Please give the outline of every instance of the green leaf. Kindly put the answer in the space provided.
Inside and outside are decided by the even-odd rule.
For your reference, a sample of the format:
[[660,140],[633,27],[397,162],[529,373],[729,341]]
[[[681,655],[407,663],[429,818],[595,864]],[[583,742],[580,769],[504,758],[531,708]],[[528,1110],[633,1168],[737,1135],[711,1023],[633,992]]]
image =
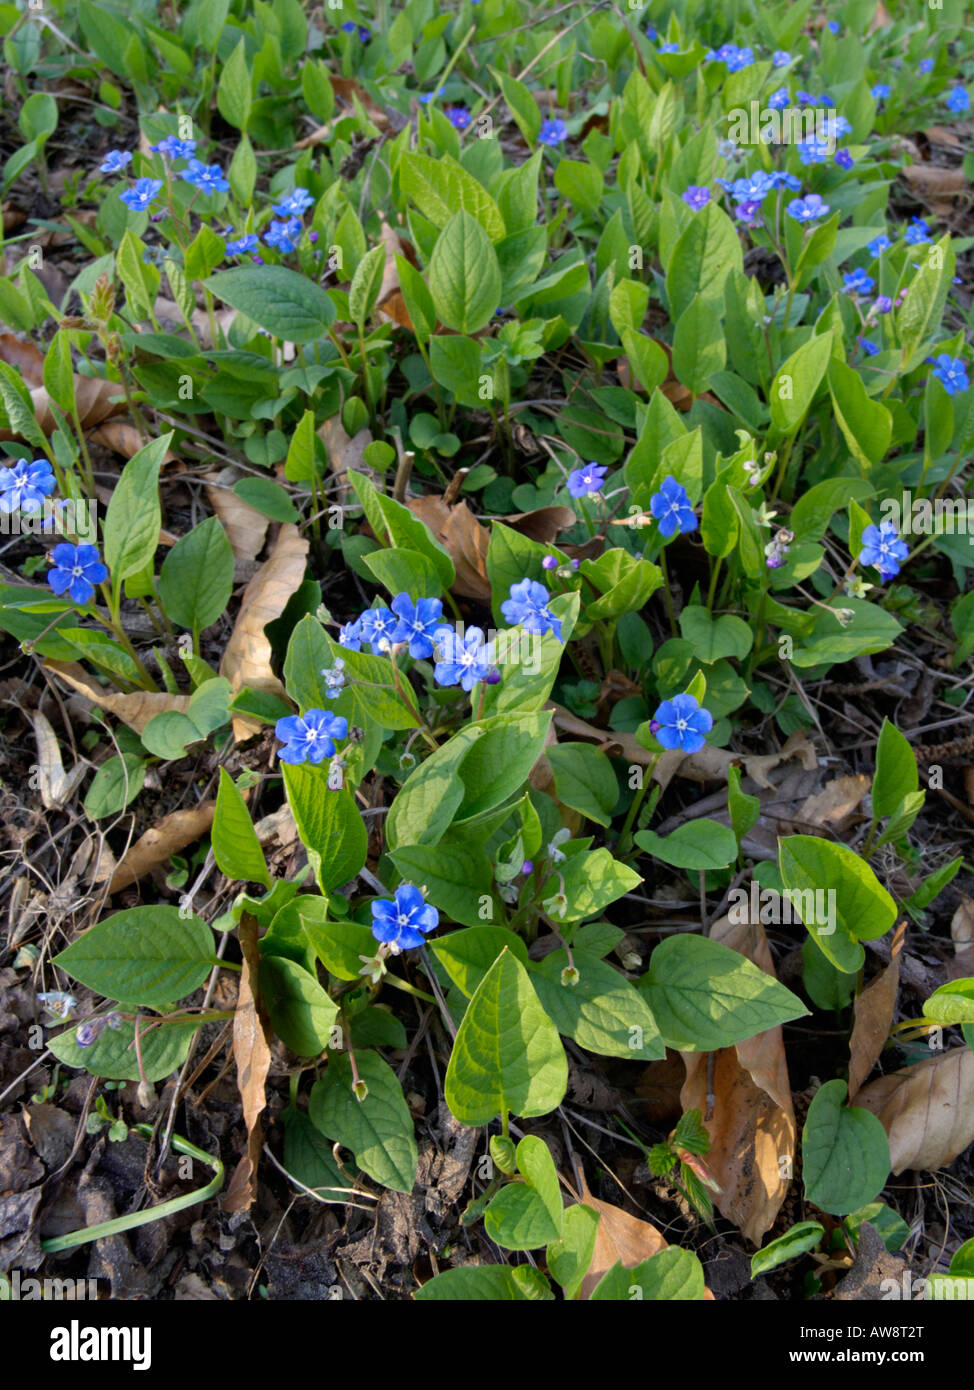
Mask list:
[[49,395],[58,407],[66,413],[73,412],[76,404],[73,368],[67,331],[59,330],[53,337],[44,359],[43,370],[43,384]]
[[273,520],[284,522],[296,522],[300,520],[300,514],[283,487],[269,478],[250,476],[238,480],[232,488],[234,495],[251,507]]
[[377,550],[363,557],[363,562],[367,568],[393,597],[404,591],[415,601],[439,592],[442,586],[434,564],[427,556],[417,551],[405,549]]
[[225,257],[225,244],[223,239],[210,229],[207,225],[203,224],[195,238],[186,249],[184,267],[186,276],[190,281],[201,280],[213,272]]
[[429,288],[438,317],[445,326],[463,334],[477,333],[490,321],[499,305],[501,289],[501,276],[496,254],[485,230],[473,216],[461,210],[448,222],[437,240],[429,265]]
[[122,580],[139,573],[152,562],[159,542],[161,511],[158,492],[159,471],[173,436],[171,431],[141,449],[127,462],[113,491],[104,520],[104,558],[115,593],[119,592]]
[[355,876],[366,862],[368,835],[365,825],[349,788],[331,788],[328,783],[328,768],[306,764],[282,764],[287,799],[320,888],[323,892],[343,885]]
[[876,752],[876,769],[872,787],[872,802],[874,819],[893,815],[907,795],[917,792],[919,784],[916,756],[909,742],[888,719],[884,718]]
[[246,882],[259,882],[270,888],[271,881],[262,850],[242,795],[225,768],[221,767],[218,792],[211,836],[212,849],[218,867],[228,879]]
[[551,1301],[554,1296],[540,1271],[529,1266],[481,1265],[477,1266],[463,1266],[445,1271],[421,1286],[413,1295],[415,1301]]
[[321,1190],[321,1195],[332,1201],[338,1194],[332,1189],[347,1190],[354,1184],[342,1175],[333,1157],[332,1146],[316,1128],[306,1114],[289,1106],[283,1111],[282,1118],[284,1125],[284,1166],[290,1174],[312,1190]]
[[[864,962],[865,952],[860,942],[882,936],[895,921],[896,903],[879,882],[869,865],[847,847],[813,836],[786,836],[779,840],[779,865],[782,881],[795,909],[808,929],[810,937],[835,967],[847,973],[857,972]],[[820,911],[823,893],[827,895],[828,911]]]
[[415,1182],[418,1154],[412,1119],[399,1082],[393,1069],[374,1051],[356,1053],[357,1072],[369,1090],[364,1100],[357,1100],[352,1090],[352,1073],[348,1057],[342,1053],[332,1055],[324,1079],[317,1081],[311,1091],[309,1113],[313,1123],[324,1135],[351,1150],[359,1167],[377,1182],[396,1191],[410,1193]]
[[259,990],[275,1032],[290,1049],[300,1056],[317,1057],[329,1044],[338,1011],[337,1006],[314,977],[294,961],[283,956],[269,955],[261,958],[259,969]]
[[85,797],[84,804],[85,813],[94,821],[117,814],[136,799],[143,786],[147,763],[135,754],[127,752],[109,759],[99,767]]
[[423,343],[427,342],[436,328],[436,313],[432,298],[425,281],[419,271],[399,253],[395,253],[395,262],[405,305],[417,339]]
[[234,557],[232,547],[221,521],[216,516],[205,519],[171,548],[164,559],[158,582],[159,597],[166,615],[179,625],[197,634],[215,622],[225,611],[233,589],[234,575]]
[[923,1008],[924,1018],[944,1026],[974,1023],[974,978],[966,977],[951,981],[939,987],[925,1002]]
[[845,1081],[836,1079],[823,1084],[813,1097],[802,1134],[802,1172],[806,1201],[835,1216],[852,1213],[874,1200],[885,1185],[891,1166],[889,1144],[885,1130],[879,1119],[867,1109],[844,1105],[848,1089]]
[[[637,888],[642,881],[641,876],[627,865],[615,859],[608,849],[601,848],[589,853],[580,853],[570,856],[560,868],[567,905],[565,917],[558,919],[568,923],[580,921],[601,912],[612,902]],[[546,880],[541,896],[546,899],[558,892],[560,888],[559,879],[553,874]]]
[[741,789],[741,773],[739,768],[731,765],[728,770],[728,806],[731,825],[739,847],[743,838],[759,819],[761,812],[761,802],[759,797],[743,793]]
[[680,315],[676,323],[673,340],[672,363],[675,377],[696,396],[706,390],[713,375],[723,369],[726,363],[726,345],[720,316],[713,304],[698,293]]
[[808,1013],[801,1000],[741,954],[714,940],[682,933],[666,939],[653,949],[648,972],[639,980],[666,1045],[685,1051],[712,1051],[729,1046]]
[[242,36],[223,68],[217,90],[217,108],[226,121],[237,129],[243,131],[247,125],[251,107],[252,88],[251,67],[247,60],[245,40]]
[[512,711],[525,713],[541,709],[549,697],[565,654],[565,646],[575,627],[581,599],[576,592],[556,596],[549,604],[551,613],[561,621],[563,641],[550,631],[540,638],[519,628],[500,629],[495,640],[495,651],[501,678],[500,683],[486,688],[484,714],[489,715]]
[[144,1021],[140,1026],[141,1072],[134,1044],[135,1029],[133,1021],[124,1021],[118,1031],[108,1028],[92,1045],[82,1048],[77,1045],[74,1026],[48,1040],[48,1046],[55,1057],[66,1065],[88,1070],[91,1074],[106,1079],[140,1081],[143,1075],[151,1083],[161,1080],[176,1071],[186,1059],[194,1035],[200,1025],[196,1018],[165,1024],[148,1032]]
[[361,328],[368,320],[375,306],[383,279],[386,247],[381,244],[369,251],[357,265],[349,290],[349,311],[353,322]]
[[499,1115],[512,1114],[525,1117],[549,1113],[561,1102],[567,1087],[568,1063],[556,1029],[545,1013],[524,967],[507,949],[495,961],[471,999],[455,1039],[445,1081],[445,1097],[450,1110],[461,1123],[472,1126],[488,1124]]
[[126,909],[100,922],[54,958],[53,963],[81,983],[109,999],[150,1007],[168,1005],[183,998],[201,986],[216,960],[211,929],[196,916],[183,917],[176,906],[156,905]]
[[528,950],[522,938],[504,927],[487,924],[453,932],[432,942],[431,949],[455,985],[469,998],[473,995],[501,953],[507,948],[523,965],[528,966]]
[[546,755],[554,775],[557,800],[605,827],[610,826],[612,810],[619,797],[618,783],[609,758],[590,744],[578,742],[568,742],[550,746]]
[[828,363],[828,382],[836,419],[851,451],[865,472],[883,458],[889,448],[892,431],[893,418],[888,409],[879,402],[869,399],[860,373],[831,356]]
[[515,122],[528,145],[532,146],[536,143],[542,122],[541,114],[536,101],[527,86],[502,69],[492,71],[500,85],[505,101]]
[[811,338],[787,359],[777,373],[771,386],[770,405],[772,423],[787,436],[797,431],[806,416],[830,362],[833,338],[833,333],[825,333]]
[[701,605],[689,605],[681,611],[679,620],[682,637],[691,644],[696,658],[707,665],[725,658],[743,659],[749,652],[753,643],[753,633],[751,627],[741,619],[731,615],[725,615],[714,619],[706,608]]
[[360,981],[364,958],[374,957],[378,943],[367,926],[352,921],[324,922],[302,917],[302,924],[312,948],[329,973],[343,980]]
[[942,323],[945,304],[955,271],[956,256],[951,244],[950,234],[946,233],[937,244],[924,246],[917,257],[921,267],[912,280],[896,313],[896,329],[901,347],[901,372],[908,372],[917,366],[928,350],[928,341]]
[[406,150],[402,155],[399,165],[399,180],[401,189],[436,227],[442,229],[458,212],[463,211],[474,217],[487,233],[492,243],[500,240],[507,231],[497,205],[476,178],[448,154],[435,158]]
[[819,1222],[810,1220],[797,1223],[781,1236],[773,1240],[754,1254],[751,1259],[751,1278],[753,1279],[815,1248],[824,1234],[824,1228]]
[[484,737],[486,731],[482,723],[461,728],[434,753],[412,771],[393,801],[385,826],[387,844],[392,851],[402,844],[435,844],[442,838],[453,821],[467,789],[459,775],[459,767],[475,742]]
[[703,1301],[705,1297],[703,1269],[697,1256],[676,1246],[670,1246],[633,1268],[624,1268],[619,1261],[604,1275],[590,1295],[590,1301],[625,1301],[642,1300],[665,1301]]
[[661,837],[651,830],[637,831],[634,838],[639,847],[660,861],[686,870],[701,871],[724,869],[738,858],[737,840],[732,829],[707,817],[698,817],[679,825],[668,837]]
[[[558,191],[581,212],[592,214],[596,213],[602,198],[604,179],[602,172],[597,166],[589,163],[563,158],[557,163],[554,180]],[[629,325],[638,328],[639,324]]]
[[725,280],[732,269],[742,270],[743,256],[739,237],[729,217],[715,202],[710,202],[694,216],[675,244],[666,274],[666,288],[670,303],[671,316],[676,322],[698,294],[713,302],[721,299]]
[[588,1050],[603,1055],[643,1061],[661,1059],[666,1052],[653,1015],[642,994],[621,973],[606,962],[582,950],[574,949],[571,958],[580,976],[575,984],[563,984],[561,977],[570,960],[565,950],[553,951],[532,968],[532,980],[545,1011],[561,1033]]
[[266,265],[236,267],[208,277],[203,283],[218,299],[245,314],[259,326],[281,340],[302,344],[324,337],[337,316],[334,303],[322,287],[307,277],[285,267]]
[[485,1230],[490,1239],[506,1250],[533,1250],[559,1238],[562,1231],[562,1204],[558,1177],[550,1151],[542,1139],[529,1135],[518,1143],[516,1153],[517,1166],[525,1181],[507,1183],[488,1204],[484,1216]]
[[[248,135],[242,133],[229,165],[227,173],[227,177],[233,197],[240,206],[247,206],[251,202],[257,178],[258,168],[254,150]],[[210,267],[207,273],[214,268]]]
[[546,1265],[552,1276],[564,1290],[566,1299],[575,1299],[593,1258],[598,1225],[600,1218],[598,1212],[585,1205],[574,1203],[564,1209],[562,1220],[562,1237],[548,1245],[546,1252]]

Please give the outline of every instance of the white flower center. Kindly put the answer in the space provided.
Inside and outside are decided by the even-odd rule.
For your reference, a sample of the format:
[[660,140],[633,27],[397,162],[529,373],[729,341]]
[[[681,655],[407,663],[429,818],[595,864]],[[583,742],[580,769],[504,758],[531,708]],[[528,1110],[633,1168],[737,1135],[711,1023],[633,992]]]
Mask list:
[[678,718],[676,724],[677,729],[681,732],[685,731],[688,727],[688,723],[686,719]]

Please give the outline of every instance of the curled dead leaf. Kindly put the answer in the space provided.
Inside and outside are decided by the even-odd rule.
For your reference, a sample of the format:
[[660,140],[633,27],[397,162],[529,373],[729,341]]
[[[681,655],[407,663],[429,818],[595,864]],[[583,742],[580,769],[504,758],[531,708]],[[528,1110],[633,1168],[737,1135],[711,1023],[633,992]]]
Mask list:
[[257,999],[259,971],[258,925],[254,917],[246,913],[241,916],[238,933],[243,959],[238,995],[233,1022],[233,1053],[236,1065],[237,1082],[248,1139],[247,1151],[240,1162],[222,1202],[224,1211],[236,1212],[248,1209],[256,1197],[256,1178],[263,1139],[260,1117],[267,1105],[265,1085],[270,1066],[271,1053]]
[[[787,1194],[789,1182],[781,1170],[789,1171],[795,1153],[796,1127],[781,1026],[777,1026],[714,1054],[711,1098],[708,1094],[708,1054],[683,1053],[687,1078],[680,1096],[684,1111],[699,1109],[713,1145],[706,1157],[707,1167],[721,1188],[712,1199],[720,1212],[739,1227],[746,1238],[756,1245],[773,1225]],[[775,979],[774,965],[763,927],[758,921],[733,922],[726,916],[711,926],[710,937],[737,951]]]
[[948,963],[948,973],[951,979],[974,976],[974,901],[965,895],[961,895],[961,902],[954,914],[951,923],[951,934],[954,945],[954,959]]
[[113,894],[131,885],[197,840],[210,830],[217,802],[210,800],[191,808],[172,812],[143,834],[130,848],[112,871],[102,863],[93,880],[98,883],[109,877],[108,894]]
[[798,810],[797,819],[811,825],[835,824],[842,821],[858,807],[871,786],[871,778],[863,774],[838,777],[827,783],[821,791],[808,797]]
[[256,565],[256,558],[262,549],[269,524],[269,519],[234,493],[232,488],[239,475],[234,468],[229,467],[206,474],[206,496],[225,529],[235,558],[235,578],[251,578]]
[[[143,448],[145,442],[137,428],[127,421],[110,420],[96,428],[90,436],[90,441],[107,447],[127,459],[131,458]],[[166,451],[163,464],[178,461],[178,456],[171,451]]]
[[922,163],[915,163],[902,167],[901,174],[913,193],[921,197],[940,198],[956,196],[965,190],[967,183],[963,170],[959,167],[954,168]]
[[65,773],[57,737],[50,723],[42,713],[38,712],[32,716],[32,721],[38,756],[37,770],[42,804],[46,810],[59,808],[67,802],[86,774],[87,768],[83,762],[76,763],[70,773]]
[[[294,524],[288,523],[282,526],[269,556],[244,591],[238,616],[220,665],[220,674],[228,678],[235,693],[245,686],[274,695],[285,695],[284,687],[271,668],[271,644],[265,633],[266,625],[281,616],[288,601],[304,579],[309,543]],[[253,718],[235,717],[233,723],[234,736],[240,741],[261,730],[262,725]]]
[[892,1173],[898,1174],[905,1169],[934,1170],[950,1163],[974,1141],[974,1053],[967,1046],[947,1051],[900,1071],[880,1077],[859,1091],[856,1104],[877,1114],[889,1137]]
[[900,977],[900,958],[905,932],[905,924],[900,924],[891,943],[891,958],[889,963],[860,994],[854,1003],[854,1025],[850,1040],[850,1056],[848,1098],[850,1103],[870,1074],[882,1051],[889,1036],[894,1014]]
[[[12,366],[18,371],[29,388],[36,422],[44,434],[52,434],[56,427],[47,392],[43,384],[43,355],[33,344],[22,342],[12,334],[0,334],[0,359]],[[74,385],[79,417],[83,428],[87,429],[127,409],[119,383],[81,376],[74,373]],[[8,430],[0,430],[0,440],[10,440],[18,437]]]
[[43,663],[45,669],[53,673],[93,704],[114,714],[140,735],[149,721],[157,714],[170,711],[187,713],[190,697],[162,692],[146,692],[120,693],[99,686],[80,664],[48,660]]

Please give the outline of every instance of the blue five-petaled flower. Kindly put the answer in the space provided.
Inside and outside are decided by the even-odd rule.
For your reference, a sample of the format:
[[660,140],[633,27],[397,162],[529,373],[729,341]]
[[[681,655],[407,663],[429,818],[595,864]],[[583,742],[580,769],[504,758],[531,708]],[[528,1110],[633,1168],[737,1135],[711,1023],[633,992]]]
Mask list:
[[278,752],[279,761],[292,765],[301,764],[308,761],[316,765],[336,754],[335,739],[341,739],[347,736],[347,722],[345,718],[320,709],[308,709],[303,716],[289,716],[276,721],[275,736],[285,744]]
[[538,136],[538,143],[549,146],[555,146],[567,138],[567,125],[561,118],[543,120]]
[[158,195],[163,186],[163,181],[158,179],[139,178],[132,187],[119,194],[121,201],[134,211],[146,211]]
[[393,899],[378,899],[372,902],[372,933],[379,942],[389,946],[393,954],[423,945],[425,934],[435,930],[439,921],[439,914],[436,908],[426,903],[420,890],[412,884],[402,884],[396,889]]
[[442,625],[442,603],[439,599],[421,598],[414,604],[407,593],[401,593],[392,600],[391,609],[398,620],[391,638],[393,643],[407,643],[410,656],[418,660],[432,656],[437,629]]
[[41,509],[45,499],[57,486],[50,462],[46,459],[30,461],[22,457],[11,466],[0,469],[0,512],[9,513],[19,510],[23,513],[34,513]]
[[687,492],[672,476],[666,476],[659,491],[650,498],[650,511],[658,523],[660,534],[667,539],[673,536],[677,530],[684,533],[694,530],[698,523]]
[[875,567],[884,581],[895,577],[899,571],[901,563],[908,555],[908,545],[899,537],[895,524],[890,520],[885,520],[878,527],[874,524],[866,527],[862,534],[862,549],[858,557],[859,563]]
[[437,661],[434,670],[434,677],[437,683],[443,686],[460,685],[464,691],[469,692],[475,684],[486,679],[493,662],[493,650],[491,644],[486,643],[482,629],[475,627],[467,628],[462,636],[451,627],[441,627],[436,635]]
[[102,583],[108,576],[107,568],[100,560],[96,546],[89,544],[80,544],[76,546],[68,542],[63,542],[54,547],[51,553],[53,565],[47,576],[48,583],[55,594],[62,595],[66,592],[75,604],[85,604],[93,597],[95,585]]
[[680,750],[686,753],[694,753],[703,747],[708,733],[713,729],[713,718],[709,711],[701,707],[695,697],[688,693],[682,693],[662,702],[654,715],[655,734],[660,744],[667,750]]
[[608,468],[589,461],[584,467],[570,471],[567,480],[567,488],[572,497],[578,498],[591,494],[600,492],[604,484]]
[[935,358],[926,359],[935,364],[932,375],[940,381],[947,393],[951,396],[966,391],[970,385],[967,373],[967,366],[962,358],[955,358],[945,353],[941,353]]
[[561,620],[552,614],[548,605],[551,596],[546,588],[536,581],[527,578],[511,585],[509,598],[501,603],[501,612],[506,621],[513,625],[520,625],[529,633],[542,636],[550,630],[559,641],[563,641]]

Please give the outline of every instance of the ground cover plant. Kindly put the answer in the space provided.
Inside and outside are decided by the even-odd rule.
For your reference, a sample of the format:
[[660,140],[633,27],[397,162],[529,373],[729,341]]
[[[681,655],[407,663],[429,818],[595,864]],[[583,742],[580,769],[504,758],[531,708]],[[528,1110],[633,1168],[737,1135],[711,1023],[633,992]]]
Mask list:
[[0,1270],[106,1279],[113,1297],[677,1300],[960,1297],[974,1277],[974,930],[971,538],[971,48],[962,5],[699,3],[303,5],[297,0],[0,3],[3,52],[0,391],[0,731],[6,939],[0,969]]

